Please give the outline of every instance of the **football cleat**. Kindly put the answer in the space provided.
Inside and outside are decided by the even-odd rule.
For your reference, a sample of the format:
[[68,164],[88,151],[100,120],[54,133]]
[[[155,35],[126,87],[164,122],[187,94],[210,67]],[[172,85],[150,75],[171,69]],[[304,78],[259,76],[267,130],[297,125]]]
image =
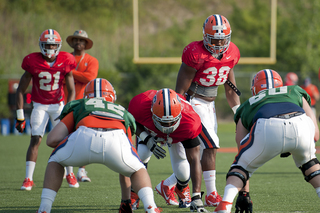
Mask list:
[[217,207],[214,212],[221,213],[231,213],[232,205],[232,203],[225,201],[221,201]]
[[30,191],[32,188],[34,184],[35,183],[28,178],[25,178],[24,182],[23,180],[23,185],[21,186],[21,190],[25,190]]
[[75,173],[70,173],[70,174],[66,176],[67,181],[69,185],[69,187],[73,188],[77,188],[79,187],[79,183],[78,183],[76,178],[74,174]]
[[154,208],[151,206],[149,206],[146,211],[146,213],[161,213],[163,210],[160,208]]
[[179,205],[178,201],[177,200],[174,195],[175,186],[170,189],[169,188],[168,186],[164,185],[163,186],[164,180],[162,180],[155,188],[155,189],[159,195],[160,194],[163,197],[168,205]]
[[200,196],[198,194],[196,197],[195,195],[192,199],[190,206],[190,211],[193,212],[208,212],[204,207],[203,203]]
[[215,191],[211,193],[210,193],[209,197],[207,194],[205,197],[205,206],[214,207],[218,206],[218,205],[221,201],[222,199],[220,195],[217,195],[219,194]]
[[36,213],[48,213],[45,211],[38,211],[37,209]]
[[183,188],[181,192],[177,187],[175,187],[175,191],[178,196],[179,200],[179,208],[185,208],[189,207],[191,202],[190,191],[189,185],[186,186],[188,187]]
[[119,212],[120,213],[133,213],[132,211],[132,207],[129,199],[129,202],[123,201],[122,200],[120,205]]
[[91,182],[91,180],[87,175],[87,171],[80,169],[79,168],[77,175],[77,181],[82,182]]
[[137,210],[139,206],[139,203],[140,199],[136,193],[132,191],[131,192],[131,198],[132,210]]

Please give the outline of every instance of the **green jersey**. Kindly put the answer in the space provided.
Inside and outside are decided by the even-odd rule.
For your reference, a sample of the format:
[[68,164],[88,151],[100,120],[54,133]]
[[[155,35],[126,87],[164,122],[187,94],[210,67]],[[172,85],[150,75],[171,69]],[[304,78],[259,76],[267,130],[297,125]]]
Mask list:
[[295,85],[293,86],[285,86],[277,88],[273,88],[262,91],[256,95],[250,98],[245,102],[238,108],[234,117],[234,121],[237,123],[240,118],[244,127],[249,131],[258,118],[268,118],[272,117],[276,115],[285,114],[292,112],[305,112],[302,108],[303,104],[303,97],[305,98],[310,106],[311,102],[310,96],[300,86]]
[[120,105],[110,102],[105,101],[104,99],[98,98],[92,98],[88,99],[81,99],[72,101],[66,104],[63,109],[59,118],[62,120],[65,116],[71,112],[73,112],[74,120],[75,124],[75,128],[79,122],[86,116],[91,115],[97,116],[102,119],[108,120],[112,119],[113,120],[117,120],[121,121],[124,125],[127,130],[130,127],[132,134],[135,134],[136,129],[136,125],[135,120],[131,113],[128,112],[125,108]]

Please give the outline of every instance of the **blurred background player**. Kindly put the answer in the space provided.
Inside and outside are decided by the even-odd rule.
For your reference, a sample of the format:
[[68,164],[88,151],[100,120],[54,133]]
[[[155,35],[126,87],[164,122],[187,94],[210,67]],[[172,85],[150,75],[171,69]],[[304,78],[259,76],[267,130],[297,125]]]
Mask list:
[[37,213],[50,213],[53,202],[60,187],[63,179],[64,167],[69,166],[79,166],[94,163],[102,164],[114,171],[130,178],[132,182],[132,187],[138,194],[144,205],[145,212],[150,213],[160,213],[154,201],[154,197],[150,178],[143,164],[140,160],[132,143],[131,139],[136,129],[135,121],[132,115],[123,107],[114,103],[116,99],[116,93],[112,85],[105,79],[98,78],[89,82],[84,91],[84,98],[73,101],[67,104],[64,108],[60,116],[61,122],[58,123],[48,135],[47,140],[47,145],[55,149],[52,153],[49,159],[46,171],[41,198],[41,203]]
[[240,58],[240,53],[238,48],[235,44],[231,42],[231,28],[227,19],[223,15],[216,14],[208,17],[203,24],[203,40],[199,41],[195,41],[189,44],[184,48],[182,56],[182,63],[177,77],[176,86],[176,92],[187,97],[193,108],[201,118],[203,134],[200,135],[201,143],[200,147],[202,152],[201,161],[203,176],[206,187],[205,206],[217,206],[222,197],[218,194],[216,186],[216,152],[219,147],[219,139],[217,135],[217,122],[215,106],[215,99],[218,93],[218,85],[224,85],[226,97],[229,105],[235,113],[240,104],[240,100],[238,96],[226,82],[229,81],[236,85],[233,68],[238,62]]
[[[73,35],[68,36],[66,40],[70,47],[71,47],[75,50],[71,53],[74,56],[77,64],[76,68],[72,70],[74,80],[76,96],[75,94],[75,100],[82,99],[85,87],[88,82],[96,78],[98,74],[99,64],[98,60],[84,51],[91,49],[93,45],[93,41],[89,38],[87,33],[83,30],[76,30]],[[90,178],[87,176],[87,172],[84,166],[79,168],[77,174],[77,180],[81,182],[91,182]],[[73,172],[73,167],[67,167],[66,172],[67,176],[66,176],[68,183],[72,186],[74,181],[76,182],[75,176]],[[64,84],[64,90],[65,94],[68,94],[66,86]]]
[[58,32],[52,29],[49,29],[42,32],[39,39],[39,44],[41,52],[31,53],[24,58],[21,67],[25,71],[20,80],[16,95],[17,117],[16,128],[19,132],[23,132],[25,128],[25,121],[23,107],[23,95],[32,79],[32,91],[31,96],[33,104],[33,107],[30,120],[31,128],[31,137],[30,144],[27,151],[26,158],[26,175],[21,190],[31,190],[33,185],[33,175],[38,154],[38,149],[45,131],[49,118],[54,127],[60,120],[54,120],[59,116],[64,105],[64,95],[62,81],[65,80],[68,93],[66,100],[68,102],[74,99],[75,96],[74,83],[71,70],[75,68],[76,64],[74,57],[70,53],[64,52],[59,52],[62,44],[62,40]]
[[290,72],[286,74],[285,79],[284,86],[286,86],[297,85],[298,83],[298,79],[299,81],[298,75],[293,72]]
[[320,167],[318,159],[316,157],[315,141],[319,140],[319,131],[316,118],[310,107],[310,98],[306,91],[297,85],[289,86],[284,86],[280,75],[275,71],[269,69],[265,69],[258,72],[255,76],[252,83],[252,93],[253,97],[250,98],[239,107],[234,117],[237,126],[236,131],[236,139],[241,145],[238,153],[227,175],[227,181],[222,200],[214,212],[225,213],[231,213],[233,201],[239,190],[243,188],[247,181],[258,168],[273,158],[284,152],[290,152],[296,165],[302,172],[306,181],[310,183],[315,189],[318,196],[320,197]]
[[[201,120],[190,104],[184,100],[183,96],[179,95],[171,89],[166,88],[158,90],[149,90],[134,97],[129,104],[128,110],[135,118],[137,126],[137,130],[136,134],[139,138],[138,143],[138,153],[143,163],[147,164],[152,154],[158,159],[165,157],[165,151],[160,147],[167,144],[170,155],[171,164],[174,174],[165,180],[163,180],[154,188],[165,200],[168,205],[179,205],[180,208],[186,208],[190,206],[190,211],[204,212],[206,211],[201,200],[201,182],[200,143],[198,136],[201,132]],[[190,190],[188,183],[191,175],[193,189],[193,193],[199,195],[191,201]],[[175,198],[174,193],[178,194],[179,202]],[[132,204],[136,204],[136,199],[132,198]]]
[[316,85],[315,85],[311,83],[311,80],[308,76],[306,79],[305,77],[303,84],[302,83],[301,88],[305,90],[309,95],[311,100],[311,108],[315,115],[316,117],[316,103],[319,99],[319,91]]

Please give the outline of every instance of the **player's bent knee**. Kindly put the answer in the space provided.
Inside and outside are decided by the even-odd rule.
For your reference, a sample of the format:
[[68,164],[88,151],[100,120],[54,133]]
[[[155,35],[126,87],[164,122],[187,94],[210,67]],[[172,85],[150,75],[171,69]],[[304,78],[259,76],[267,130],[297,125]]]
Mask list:
[[[231,168],[230,169],[226,176],[226,179],[231,176],[235,176],[239,178],[240,178],[243,183],[243,187],[245,187],[246,183],[249,178],[249,174],[247,170],[246,170],[240,166],[235,166]],[[244,172],[245,174],[245,176],[239,172],[237,172],[231,171],[234,169],[238,169]]]
[[302,172],[304,176],[306,181],[308,182],[313,178],[319,175],[320,175],[320,169],[315,171],[314,171],[308,175],[305,174],[306,170],[310,169],[312,167],[317,164],[320,164],[317,158],[315,158],[311,160],[304,164],[300,167],[299,168]]

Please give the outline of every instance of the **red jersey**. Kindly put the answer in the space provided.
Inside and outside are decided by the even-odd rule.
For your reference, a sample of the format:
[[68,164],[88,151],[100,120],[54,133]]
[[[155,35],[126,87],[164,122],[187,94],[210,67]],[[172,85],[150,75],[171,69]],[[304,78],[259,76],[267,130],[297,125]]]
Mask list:
[[178,94],[181,98],[182,110],[181,114],[182,116],[179,127],[175,131],[168,135],[163,133],[156,128],[153,122],[151,108],[152,100],[157,91],[155,90],[149,90],[136,96],[130,101],[129,105],[128,110],[135,118],[136,122],[144,126],[149,132],[152,136],[156,136],[159,138],[163,138],[164,140],[168,140],[172,139],[172,143],[177,143],[189,139],[193,139],[199,135],[202,129],[200,117],[198,115],[193,109],[191,105],[187,102],[184,99],[180,94]]
[[191,43],[184,48],[182,56],[182,61],[187,65],[196,69],[197,71],[193,81],[197,83],[202,86],[209,87],[214,86],[218,86],[224,84],[228,77],[230,71],[238,62],[240,58],[240,54],[239,50],[235,44],[231,42],[227,51],[223,55],[223,57],[219,60],[212,56],[210,52],[205,48],[203,44],[203,40],[197,41]]
[[301,88],[305,90],[309,95],[311,99],[311,106],[315,106],[317,99],[317,98],[319,95],[319,91],[317,87],[317,86],[314,85],[310,83],[309,85],[305,87],[304,85],[301,85]]
[[46,60],[42,58],[42,53],[36,52],[28,55],[24,58],[21,66],[23,70],[29,72],[32,76],[32,91],[31,95],[32,97],[32,101],[43,104],[55,104],[59,103],[64,100],[63,84],[62,84],[66,74],[76,67],[76,63],[73,55],[69,53],[65,52],[60,52],[56,58],[54,65],[51,68]]

